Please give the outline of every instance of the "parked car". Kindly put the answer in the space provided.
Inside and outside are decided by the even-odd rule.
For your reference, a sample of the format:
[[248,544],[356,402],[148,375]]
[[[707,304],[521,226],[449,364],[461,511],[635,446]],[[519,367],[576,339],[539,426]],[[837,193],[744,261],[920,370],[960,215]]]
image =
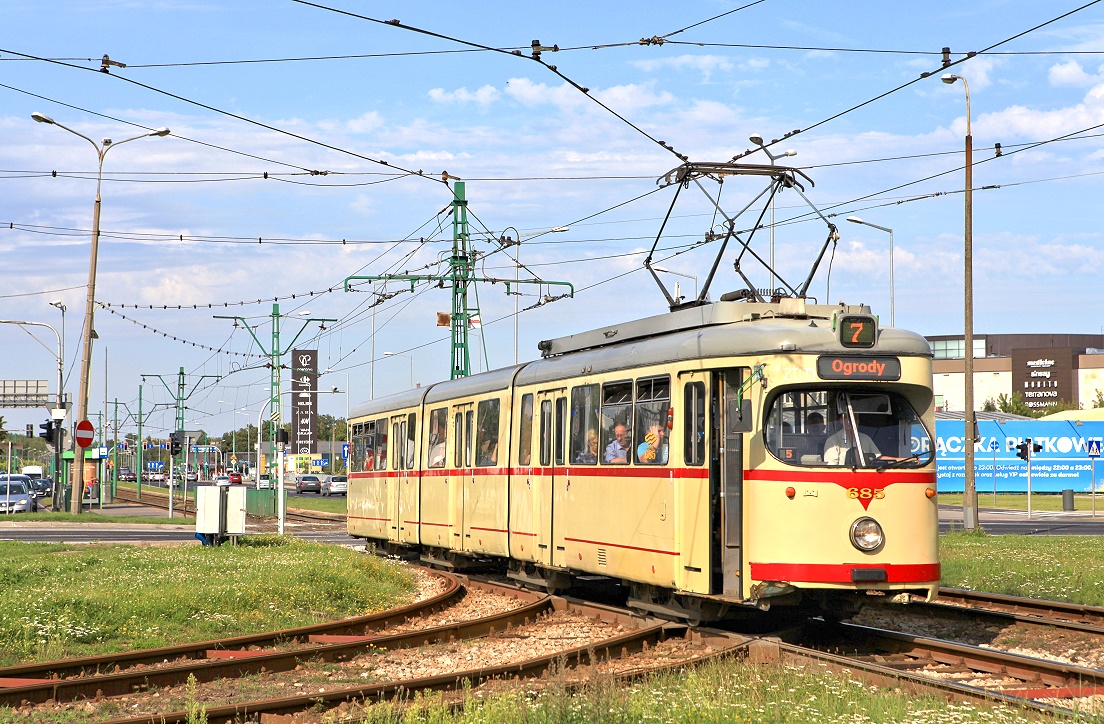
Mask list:
[[160,482],[162,483],[166,480],[164,472],[158,470],[151,472],[149,478],[151,482]]
[[321,483],[321,477],[318,475],[309,474],[299,475],[295,483],[295,493],[301,493],[308,491],[320,494],[322,490]]
[[321,489],[321,495],[326,496],[340,494],[344,496],[347,495],[347,475],[331,475],[326,477],[322,480]]
[[232,484],[241,484],[243,481],[242,475],[236,471],[232,471],[228,473],[229,482]]
[[215,476],[214,481],[215,485],[220,486],[229,486],[231,483],[231,478],[225,475]]
[[27,485],[23,481],[14,479],[21,476],[13,476],[11,480],[0,480],[0,513],[28,513],[37,511],[37,503],[33,493],[29,492]]
[[272,489],[272,482],[269,473],[260,473],[256,483],[256,487],[258,490],[265,489]]
[[137,482],[137,476],[134,472],[129,469],[121,469],[118,478],[120,481],[127,482]]

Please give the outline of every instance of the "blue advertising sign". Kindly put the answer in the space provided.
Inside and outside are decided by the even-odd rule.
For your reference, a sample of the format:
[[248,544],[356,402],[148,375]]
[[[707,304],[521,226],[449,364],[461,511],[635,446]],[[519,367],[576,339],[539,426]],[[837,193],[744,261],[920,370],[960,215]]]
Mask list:
[[[1017,456],[1017,446],[1029,438],[1043,449],[1032,455],[1032,492],[1058,492],[1067,489],[1088,493],[1092,484],[1092,450],[1100,451],[1100,441],[1104,436],[1104,422],[1092,422],[1016,420],[1003,422],[978,420],[980,438],[974,445],[975,480],[978,486],[993,487],[1002,492],[1027,492],[1027,463]],[[936,425],[936,455],[938,488],[942,492],[961,492],[964,488],[964,453],[965,447],[964,422],[960,420],[937,420]]]

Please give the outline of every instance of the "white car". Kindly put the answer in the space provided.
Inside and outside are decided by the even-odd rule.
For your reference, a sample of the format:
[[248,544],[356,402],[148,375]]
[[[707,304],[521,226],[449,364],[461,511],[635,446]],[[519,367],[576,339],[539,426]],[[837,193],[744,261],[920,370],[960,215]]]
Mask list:
[[347,494],[347,476],[343,475],[331,475],[323,478],[320,491],[323,496],[335,495],[339,494],[343,496]]
[[229,476],[221,475],[214,478],[214,484],[218,486],[230,486],[231,484]]

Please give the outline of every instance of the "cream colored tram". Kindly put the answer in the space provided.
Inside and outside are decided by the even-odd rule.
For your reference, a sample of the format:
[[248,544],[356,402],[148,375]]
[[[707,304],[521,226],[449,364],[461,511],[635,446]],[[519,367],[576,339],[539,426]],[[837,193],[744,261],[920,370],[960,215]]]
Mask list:
[[719,302],[541,343],[541,360],[362,404],[353,413],[353,455],[349,494],[349,534],[417,551],[425,560],[449,566],[496,559],[520,582],[556,591],[580,576],[605,576],[625,583],[635,608],[702,621],[753,608],[795,604],[841,614],[858,606],[864,593],[934,595],[939,579],[930,348],[923,337],[903,330],[879,327],[869,308],[806,304],[802,299],[771,303]]

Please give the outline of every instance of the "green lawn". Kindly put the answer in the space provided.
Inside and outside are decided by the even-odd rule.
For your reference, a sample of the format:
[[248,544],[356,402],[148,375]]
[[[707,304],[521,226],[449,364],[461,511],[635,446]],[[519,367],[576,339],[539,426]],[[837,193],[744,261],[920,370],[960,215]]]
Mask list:
[[81,546],[0,541],[0,665],[152,647],[295,626],[373,612],[412,601],[415,588],[408,575],[393,563],[342,547],[309,543],[284,536],[249,536],[238,546],[205,547],[196,545],[164,547],[126,546]]
[[[995,495],[979,490],[978,495],[979,507],[1027,511],[1027,495],[1002,493]],[[1032,494],[1031,498],[1032,510],[1045,511],[1063,511],[1061,494],[1050,493],[1048,494]],[[1092,497],[1088,494],[1075,494],[1074,499],[1075,510],[1081,512],[1090,512],[1092,508]],[[963,493],[940,493],[938,497],[940,505],[962,506]],[[1096,497],[1096,507],[1098,514],[1104,515],[1104,494],[1098,493]]]
[[940,537],[940,554],[944,586],[1098,606],[1104,606],[1104,536],[989,536],[982,534],[953,533]]
[[92,512],[84,512],[78,515],[60,512],[42,512],[27,514],[20,514],[10,517],[0,517],[0,522],[64,522],[97,523],[157,524],[175,524],[194,523],[194,519],[185,520],[179,517],[172,519],[164,517],[123,516],[108,515],[97,513],[94,508]]

